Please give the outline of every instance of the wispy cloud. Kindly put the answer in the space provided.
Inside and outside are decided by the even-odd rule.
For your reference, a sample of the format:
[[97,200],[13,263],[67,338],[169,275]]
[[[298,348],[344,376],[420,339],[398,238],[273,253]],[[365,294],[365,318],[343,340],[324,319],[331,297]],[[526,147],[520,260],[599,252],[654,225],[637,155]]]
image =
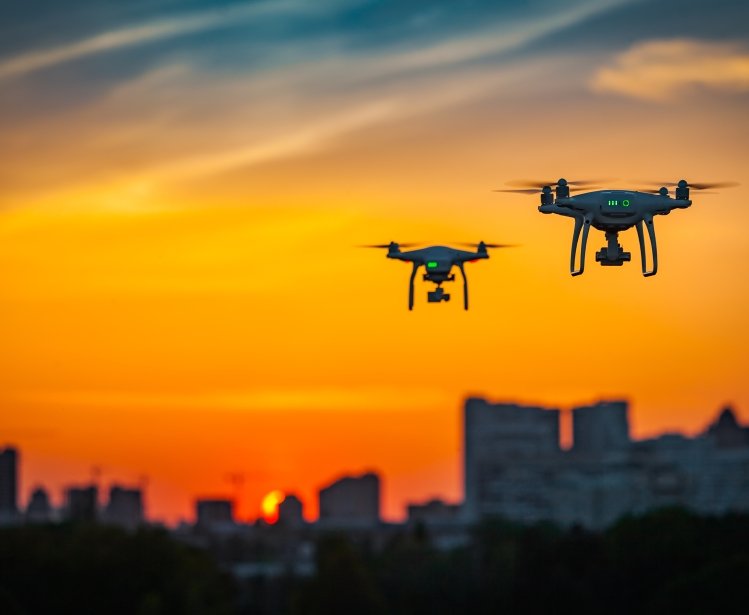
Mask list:
[[726,92],[749,92],[749,50],[736,44],[708,42],[688,39],[650,41],[638,44],[615,58],[612,66],[602,67],[593,77],[589,85],[594,91],[616,93],[645,100],[662,102],[669,101],[696,88],[703,88]]
[[[238,83],[218,79],[208,87],[192,72],[168,71],[170,83],[154,85],[145,99],[141,97],[142,83],[132,83],[112,97],[65,118],[65,125],[55,129],[54,137],[41,135],[35,147],[36,164],[32,173],[13,175],[17,194],[24,193],[26,202],[53,201],[58,208],[62,202],[88,202],[119,211],[137,212],[145,205],[150,212],[154,193],[164,186],[314,154],[342,145],[355,136],[380,127],[387,129],[401,122],[456,108],[490,97],[503,90],[514,91],[530,76],[540,76],[549,63],[524,62],[500,69],[486,67],[413,77],[403,82],[365,86],[331,96],[339,85],[334,74],[318,79],[313,91],[303,73],[279,86],[282,92],[263,93],[265,82]],[[69,155],[71,141],[76,143],[74,155]],[[143,82],[154,84],[150,75]],[[171,107],[165,100],[175,100]]]
[[151,168],[146,174],[149,181],[168,181],[182,178],[186,176],[195,177],[208,175],[240,167],[248,167],[317,150],[333,139],[383,122],[398,113],[394,101],[383,100],[364,104],[357,108],[350,108],[325,118],[300,126],[298,130],[277,135],[243,147],[190,157],[185,157],[166,164]]
[[360,61],[360,68],[369,79],[387,75],[398,74],[449,67],[462,63],[498,56],[525,46],[541,38],[585,20],[598,14],[606,12],[617,6],[631,2],[633,0],[596,0],[569,4],[560,12],[550,14],[544,18],[528,20],[519,23],[509,22],[493,23],[483,30],[471,32],[465,35],[407,51],[383,53],[374,56],[369,60]]
[[156,21],[136,26],[109,31],[53,48],[31,51],[0,62],[0,80],[16,77],[46,68],[100,53],[209,30],[225,26],[243,23],[267,17],[312,14],[331,9],[342,4],[334,0],[309,2],[302,0],[263,0],[265,1],[208,10]]
[[361,131],[386,124],[418,117],[463,105],[487,96],[515,80],[519,72],[535,73],[533,63],[502,70],[477,70],[420,80],[403,87],[382,88],[379,93],[373,92],[366,96],[359,94],[351,99],[341,101],[340,106],[322,109],[315,115],[290,121],[289,125],[277,127],[275,132],[255,139],[248,145],[217,150],[196,155],[175,157],[169,162],[153,165],[144,171],[141,180],[150,183],[159,183],[216,174],[238,168],[245,168],[323,150],[336,141]]
[[[104,96],[45,121],[45,127],[23,126],[24,157],[34,162],[32,175],[8,171],[10,180],[21,189],[16,194],[50,190],[58,197],[63,186],[79,193],[82,186],[100,202],[105,193],[122,195],[132,204],[159,185],[277,161],[324,150],[364,130],[459,107],[506,92],[532,91],[558,72],[560,58],[537,57],[532,53],[503,61],[503,56],[628,0],[602,1],[585,1],[539,19],[499,23],[416,46],[383,47],[363,54],[315,56],[277,69],[238,75],[208,74],[189,66],[164,66],[114,88]],[[309,41],[288,43],[306,49]],[[337,47],[317,40],[323,50]],[[9,126],[9,135],[22,128]],[[70,143],[76,143],[71,157]]]

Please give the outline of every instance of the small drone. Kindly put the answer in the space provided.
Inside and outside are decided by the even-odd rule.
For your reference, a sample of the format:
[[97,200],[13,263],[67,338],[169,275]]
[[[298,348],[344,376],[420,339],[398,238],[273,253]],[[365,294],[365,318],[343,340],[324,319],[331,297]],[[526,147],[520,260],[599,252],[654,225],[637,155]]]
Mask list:
[[503,248],[512,246],[501,244],[488,244],[483,241],[477,244],[463,244],[476,248],[476,252],[467,251],[444,246],[434,246],[405,252],[401,252],[401,247],[409,247],[415,244],[400,244],[394,243],[363,246],[370,248],[388,248],[387,258],[399,260],[412,263],[412,270],[409,282],[409,310],[413,310],[414,300],[414,282],[418,268],[424,265],[426,272],[422,277],[426,281],[436,283],[436,289],[427,293],[428,303],[437,303],[450,300],[450,294],[446,293],[441,286],[443,282],[449,282],[455,280],[455,275],[450,273],[454,265],[460,270],[463,280],[464,309],[468,310],[468,285],[463,263],[490,258],[486,248]]
[[[670,197],[668,188],[664,186],[657,190],[638,191],[622,190],[597,190],[570,197],[570,186],[585,186],[599,182],[594,180],[568,181],[562,178],[555,182],[514,182],[509,185],[528,186],[524,189],[497,190],[500,192],[536,194],[541,185],[541,204],[538,211],[547,214],[557,214],[573,218],[575,223],[571,247],[570,270],[572,277],[584,273],[586,247],[590,226],[605,232],[607,245],[596,253],[596,260],[603,266],[619,266],[631,260],[631,253],[624,251],[618,241],[618,233],[635,226],[638,235],[643,276],[647,277],[655,275],[658,269],[657,245],[653,220],[654,215],[667,215],[674,209],[685,209],[693,204],[689,197],[690,188],[698,190],[738,185],[732,182],[690,184],[685,180],[666,185],[676,186],[674,198]],[[651,246],[651,270],[647,269],[643,222],[647,228]],[[582,230],[582,236],[579,263],[577,257],[577,248]]]

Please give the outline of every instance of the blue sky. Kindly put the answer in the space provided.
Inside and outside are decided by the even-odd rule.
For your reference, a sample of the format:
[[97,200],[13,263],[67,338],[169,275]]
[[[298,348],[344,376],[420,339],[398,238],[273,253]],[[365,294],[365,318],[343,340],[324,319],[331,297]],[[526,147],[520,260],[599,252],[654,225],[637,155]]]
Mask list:
[[[324,0],[316,3],[299,0],[255,0],[251,2],[40,2],[4,2],[0,49],[2,64],[38,53],[64,50],[106,35],[121,37],[98,49],[78,53],[66,61],[49,59],[36,70],[20,69],[15,78],[29,76],[39,84],[50,78],[59,86],[55,73],[77,84],[128,78],[163,64],[186,60],[205,70],[241,73],[329,56],[413,50],[492,32],[499,34],[526,30],[531,24],[549,24],[538,36],[531,36],[514,51],[525,56],[551,55],[568,52],[615,53],[640,41],[651,39],[690,38],[718,41],[746,41],[747,3],[734,1],[674,0],[543,1],[507,2],[475,1],[409,2],[394,0]],[[504,55],[488,53],[470,61],[499,61]]]
[[[711,104],[698,96],[704,90],[733,97],[729,105],[745,105],[748,5],[743,2],[687,0],[579,0],[408,2],[393,0],[255,0],[251,2],[52,2],[5,2],[0,31],[0,156],[15,158],[44,150],[61,155],[56,136],[66,143],[65,127],[91,117],[91,131],[101,132],[152,116],[170,114],[172,125],[191,131],[199,116],[209,124],[218,116],[290,130],[333,135],[400,118],[407,121],[439,109],[467,110],[473,104],[510,99],[536,105],[542,96],[553,93],[555,100],[588,104],[610,93],[638,99],[669,100],[682,91],[696,96],[700,105]],[[689,72],[696,58],[712,58],[697,78]],[[7,180],[17,184],[19,174],[6,167]],[[254,142],[260,138],[255,130],[245,138]],[[196,136],[196,140],[211,148],[205,136]],[[215,147],[226,149],[219,135]],[[341,118],[342,128],[329,127]]]

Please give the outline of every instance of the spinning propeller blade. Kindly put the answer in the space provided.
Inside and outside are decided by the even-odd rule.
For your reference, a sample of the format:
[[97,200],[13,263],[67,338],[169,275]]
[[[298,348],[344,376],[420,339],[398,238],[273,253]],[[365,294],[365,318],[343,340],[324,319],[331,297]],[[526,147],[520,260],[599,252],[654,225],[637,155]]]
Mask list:
[[470,247],[478,249],[482,245],[486,248],[491,248],[493,249],[498,248],[502,248],[517,247],[516,244],[500,244],[480,242],[479,243],[463,242],[459,242],[456,244],[466,247]]
[[701,190],[706,190],[718,188],[727,188],[739,186],[739,182],[728,181],[724,182],[689,183],[689,187],[692,189]]
[[544,186],[556,186],[564,181],[571,186],[585,186],[612,181],[611,179],[598,179],[576,180],[565,180],[561,178],[555,181],[523,180],[514,180],[506,182],[508,186],[513,186],[529,188],[538,188],[538,192]]
[[[721,188],[728,188],[740,185],[738,182],[732,181],[723,181],[719,182],[687,182],[688,188],[695,190],[707,190]],[[670,181],[666,182],[648,181],[640,181],[639,184],[645,184],[669,187],[677,186],[679,182]],[[642,191],[644,192],[649,192],[658,193],[660,189],[647,188]]]
[[356,247],[366,248],[387,249],[392,247],[405,248],[412,247],[420,244],[417,243],[400,243],[393,242],[386,244],[370,244],[360,245]]

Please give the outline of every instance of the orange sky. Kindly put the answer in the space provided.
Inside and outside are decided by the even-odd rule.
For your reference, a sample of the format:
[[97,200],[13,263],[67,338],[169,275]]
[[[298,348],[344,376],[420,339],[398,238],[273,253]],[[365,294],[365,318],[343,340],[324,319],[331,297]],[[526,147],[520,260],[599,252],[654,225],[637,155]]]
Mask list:
[[[680,97],[667,90],[654,101],[636,92],[637,78],[627,78],[631,92],[599,91],[595,66],[572,54],[422,75],[405,83],[379,85],[332,102],[317,91],[303,107],[284,88],[308,88],[296,68],[251,79],[196,73],[184,65],[159,68],[77,105],[7,126],[0,158],[7,181],[0,222],[0,440],[18,445],[23,455],[23,490],[44,481],[58,501],[61,485],[88,480],[91,466],[101,466],[103,483],[148,481],[148,513],[171,522],[191,515],[195,495],[238,495],[241,518],[258,516],[262,496],[274,489],[299,492],[314,518],[316,490],[343,473],[379,470],[384,476],[384,514],[399,519],[405,503],[437,495],[461,499],[460,410],[466,394],[566,408],[610,396],[630,398],[634,434],[639,437],[673,429],[696,434],[727,401],[749,422],[749,285],[749,213],[740,197],[748,185],[746,99],[708,82]],[[612,177],[611,187],[633,187],[637,179],[737,180],[744,186],[712,195],[693,194],[693,208],[656,219],[661,269],[652,279],[641,278],[634,230],[620,237],[634,261],[621,268],[601,268],[592,261],[603,234],[592,234],[585,276],[572,279],[567,272],[572,222],[536,212],[537,198],[491,193],[512,178]],[[446,243],[481,240],[521,244],[470,267],[472,309],[465,314],[460,303],[426,305],[426,285],[418,285],[415,312],[406,311],[408,268],[355,245],[395,240]],[[697,47],[697,52],[719,64],[736,49]],[[227,477],[232,472],[246,475],[238,493]],[[333,78],[352,67],[320,65]],[[688,61],[693,47],[665,51]],[[555,76],[562,67],[571,83]],[[191,105],[172,108],[184,96]]]

